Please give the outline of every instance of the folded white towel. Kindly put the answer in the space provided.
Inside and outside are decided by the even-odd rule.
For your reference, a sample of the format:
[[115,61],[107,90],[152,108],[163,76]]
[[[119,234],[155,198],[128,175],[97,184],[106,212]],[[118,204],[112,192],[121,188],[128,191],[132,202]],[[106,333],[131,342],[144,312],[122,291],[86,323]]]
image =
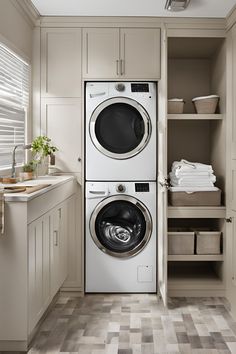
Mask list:
[[213,187],[214,185],[214,183],[209,181],[210,182],[200,182],[196,183],[188,182],[177,182],[177,183],[172,181],[171,184],[172,186],[191,187]]
[[201,164],[203,163],[190,162],[186,160],[182,159],[181,161],[174,161],[172,165],[172,170],[173,172],[178,171],[184,172],[196,170],[199,172],[202,171],[208,172],[212,172],[213,174],[213,170],[211,165]]
[[200,177],[204,176],[208,177],[212,175],[214,173],[210,171],[200,171],[196,170],[188,171],[185,172],[180,170],[176,170],[172,172],[171,172],[173,176],[177,177],[175,178],[188,177]]
[[216,181],[216,177],[214,174],[210,174],[207,176],[197,176],[191,175],[180,177],[176,177],[176,175],[172,172],[169,174],[171,181],[178,182],[190,182],[194,183],[203,182],[208,182],[210,181],[215,183]]
[[168,189],[172,192],[190,192],[188,193],[203,191],[217,191],[220,189],[216,187],[171,187]]

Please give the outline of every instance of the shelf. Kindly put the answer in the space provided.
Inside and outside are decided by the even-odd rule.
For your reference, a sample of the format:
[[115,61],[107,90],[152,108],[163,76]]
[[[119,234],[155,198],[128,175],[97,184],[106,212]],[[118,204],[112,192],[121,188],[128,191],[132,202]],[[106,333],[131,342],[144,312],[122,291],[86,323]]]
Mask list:
[[223,255],[221,254],[219,255],[168,255],[168,261],[205,261],[223,261]]
[[191,207],[185,206],[181,207],[169,206],[168,209],[168,218],[225,218],[226,216],[226,209],[224,206],[214,207],[206,207],[202,206],[196,207],[195,206]]
[[168,120],[196,120],[194,121],[201,120],[222,120],[223,118],[223,114],[168,114]]
[[[179,263],[178,266],[174,262],[172,267],[168,268],[168,289],[202,289],[206,290],[215,289],[219,289],[225,286],[220,278],[215,272],[213,268],[209,266],[209,263],[186,263]],[[168,264],[172,265],[172,262]]]

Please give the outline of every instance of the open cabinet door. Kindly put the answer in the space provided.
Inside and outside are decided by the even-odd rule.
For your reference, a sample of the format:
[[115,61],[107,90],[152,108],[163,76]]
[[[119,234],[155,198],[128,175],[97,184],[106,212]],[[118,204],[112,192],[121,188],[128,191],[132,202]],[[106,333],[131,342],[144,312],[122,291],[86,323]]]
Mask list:
[[235,99],[236,95],[236,25],[234,25],[227,35],[227,122],[227,147],[227,173],[226,204],[227,208],[226,212],[227,216],[226,232],[227,236],[226,238],[227,284],[227,297],[230,303],[233,315],[236,316],[236,103]]
[[158,176],[157,201],[158,199],[157,208],[157,221],[158,257],[157,267],[158,283],[158,294],[162,297],[164,305],[167,305],[167,187],[166,183],[167,173],[167,40],[165,27],[161,32],[161,79],[158,84],[158,155]]

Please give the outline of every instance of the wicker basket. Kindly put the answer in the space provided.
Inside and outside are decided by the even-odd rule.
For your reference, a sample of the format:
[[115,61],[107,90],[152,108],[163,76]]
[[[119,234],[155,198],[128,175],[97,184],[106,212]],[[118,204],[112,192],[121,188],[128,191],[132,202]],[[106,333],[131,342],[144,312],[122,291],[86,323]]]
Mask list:
[[189,255],[194,254],[194,232],[190,231],[189,232],[183,231],[174,231],[170,232],[169,230],[168,235],[168,254],[173,255]]
[[221,232],[219,231],[197,231],[196,234],[196,253],[199,254],[220,254],[221,252],[220,246],[221,240]]
[[182,114],[184,109],[184,102],[185,104],[184,100],[180,99],[172,99],[168,100],[168,113],[171,114]]
[[197,97],[192,99],[195,109],[198,114],[213,114],[217,111],[216,110],[219,100],[219,96],[215,95],[210,95],[212,96]]

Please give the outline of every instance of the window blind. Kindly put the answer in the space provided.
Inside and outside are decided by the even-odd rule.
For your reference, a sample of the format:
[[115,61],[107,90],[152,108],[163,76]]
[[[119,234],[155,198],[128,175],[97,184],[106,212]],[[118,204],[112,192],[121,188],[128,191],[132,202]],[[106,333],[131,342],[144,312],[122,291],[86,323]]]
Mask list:
[[[21,144],[25,144],[25,127],[29,101],[29,65],[16,55],[0,43],[0,169],[6,168],[11,166],[12,158],[12,152],[15,145]],[[24,153],[22,150],[18,150],[16,156],[17,164],[22,164],[24,160]]]

